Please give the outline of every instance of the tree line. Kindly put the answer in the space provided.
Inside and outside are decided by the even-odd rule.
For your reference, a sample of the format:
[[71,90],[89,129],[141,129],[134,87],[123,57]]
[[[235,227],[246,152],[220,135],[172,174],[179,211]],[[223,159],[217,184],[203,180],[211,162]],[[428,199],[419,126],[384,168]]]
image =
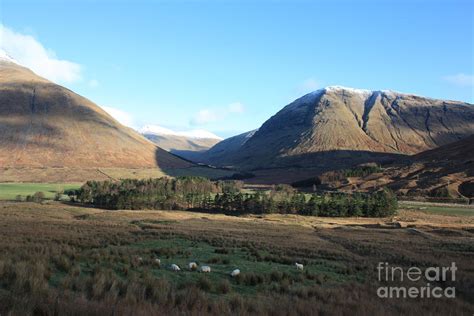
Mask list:
[[164,178],[140,180],[130,179],[118,181],[88,181],[77,191],[70,193],[72,199],[101,208],[135,210],[141,209],[196,210],[219,212],[230,214],[269,214],[274,213],[319,216],[348,216],[381,217],[393,215],[397,208],[397,201],[395,195],[387,189],[371,193],[360,193],[348,194],[336,193],[314,194],[304,194],[286,185],[279,185],[267,191],[245,192],[242,181],[212,181],[206,178],[198,177],[180,177],[178,178]]

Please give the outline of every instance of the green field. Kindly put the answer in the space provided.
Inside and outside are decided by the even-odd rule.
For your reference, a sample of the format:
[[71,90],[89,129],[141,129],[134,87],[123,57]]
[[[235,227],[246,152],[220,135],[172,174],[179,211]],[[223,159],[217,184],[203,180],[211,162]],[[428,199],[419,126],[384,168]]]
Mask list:
[[449,206],[444,205],[426,204],[427,205],[416,204],[416,205],[409,202],[403,202],[399,202],[401,210],[402,209],[414,210],[432,214],[444,215],[463,216],[474,216],[474,207],[470,207],[456,206],[455,205]]
[[27,195],[32,195],[36,192],[40,191],[44,193],[46,198],[51,199],[54,197],[55,193],[69,189],[77,189],[82,185],[79,183],[0,183],[0,200],[15,200],[17,195],[21,195],[23,200]]
[[[171,239],[161,239],[137,243],[124,246],[110,246],[105,251],[99,252],[95,250],[90,251],[84,256],[84,260],[80,260],[79,265],[84,277],[94,274],[94,261],[89,258],[107,257],[107,260],[101,260],[100,267],[109,271],[114,271],[118,277],[125,278],[123,271],[127,271],[127,275],[131,274],[144,275],[149,273],[155,278],[163,278],[180,287],[189,284],[199,284],[203,278],[209,281],[212,285],[208,292],[212,295],[219,295],[219,284],[229,281],[229,292],[252,296],[259,292],[266,290],[272,285],[276,285],[278,280],[271,282],[272,278],[285,278],[294,282],[295,287],[309,286],[324,280],[334,285],[343,282],[361,282],[365,279],[362,273],[351,275],[345,274],[345,266],[336,262],[321,260],[315,261],[305,267],[305,273],[297,271],[292,263],[280,263],[255,258],[256,253],[264,258],[271,254],[265,251],[251,252],[246,248],[214,247],[208,243],[192,241],[182,238],[173,238]],[[230,272],[237,268],[241,269],[243,277],[257,274],[269,279],[268,281],[258,281],[253,285],[250,280],[237,282],[230,277]],[[188,270],[187,264],[193,261],[200,265],[210,265],[213,273],[205,274]],[[57,270],[51,277],[50,285],[56,287],[65,280],[64,271]],[[168,268],[173,262],[182,268],[180,273],[173,272]],[[131,259],[127,258],[121,263],[122,257],[114,257],[114,254],[124,254],[131,255]],[[161,267],[154,265],[152,260],[158,255],[161,259]],[[142,264],[133,264],[133,259],[139,256],[144,260]],[[218,253],[220,249],[226,250],[224,254]]]

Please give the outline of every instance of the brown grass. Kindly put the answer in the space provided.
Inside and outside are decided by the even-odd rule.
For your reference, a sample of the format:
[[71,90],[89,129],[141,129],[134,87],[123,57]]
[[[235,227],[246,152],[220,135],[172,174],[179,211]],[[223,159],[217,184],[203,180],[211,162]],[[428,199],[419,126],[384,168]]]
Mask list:
[[[236,314],[309,315],[328,314],[345,315],[386,314],[468,314],[473,308],[474,273],[472,266],[474,227],[473,219],[430,215],[404,211],[395,219],[336,219],[275,215],[260,217],[244,217],[165,211],[104,211],[54,203],[44,204],[0,202],[0,314],[22,315],[35,314],[107,315],[204,314]],[[376,298],[376,265],[381,260],[406,267],[411,266],[447,265],[454,260],[458,267],[457,298],[453,300],[381,300]],[[182,258],[190,260],[188,251],[179,244],[184,242],[199,247],[206,245],[213,249],[207,258],[212,258],[237,260],[236,254],[241,252],[248,264],[239,278],[233,279],[217,270],[205,275],[195,272],[170,273],[165,267],[154,267],[152,259],[160,255],[171,257],[166,262]],[[305,272],[300,273],[288,268],[296,261],[305,263]],[[395,220],[402,222],[402,228],[395,228],[390,223]],[[404,228],[405,224],[414,226],[416,230]],[[140,263],[136,259],[139,255],[145,259]],[[142,247],[149,243],[163,245]],[[214,265],[229,267],[221,262]]]

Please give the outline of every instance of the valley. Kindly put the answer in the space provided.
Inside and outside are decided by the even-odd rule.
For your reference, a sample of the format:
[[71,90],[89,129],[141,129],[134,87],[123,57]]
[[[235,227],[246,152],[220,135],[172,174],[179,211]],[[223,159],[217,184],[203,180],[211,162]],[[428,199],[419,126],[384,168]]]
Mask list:
[[381,3],[314,1],[76,1],[66,2],[47,0],[28,3],[0,0],[0,55],[0,316],[213,315],[263,316],[474,315],[474,77],[472,73],[472,3],[458,0],[409,3]]
[[[232,216],[175,211],[108,211],[67,205],[51,201],[43,204],[32,203],[0,202],[0,252],[0,272],[2,283],[10,291],[0,290],[0,313],[11,311],[15,314],[44,313],[103,315],[113,313],[169,313],[244,314],[251,313],[285,315],[295,310],[303,314],[339,313],[396,315],[402,313],[467,313],[473,308],[472,291],[474,276],[471,265],[474,224],[473,216],[439,215],[401,208],[398,215],[390,219],[344,218],[309,218],[296,215]],[[404,267],[448,264],[454,260],[458,266],[457,299],[385,300],[376,298],[376,264],[387,259]],[[185,266],[191,261],[209,265],[213,270],[208,274],[190,271]],[[171,263],[177,263],[183,270],[175,273],[168,269]],[[233,278],[228,274],[235,268],[242,270],[239,278]],[[296,271],[294,261],[304,263],[304,272]],[[154,258],[160,258],[161,266],[154,263]],[[401,223],[397,229],[391,222]]]

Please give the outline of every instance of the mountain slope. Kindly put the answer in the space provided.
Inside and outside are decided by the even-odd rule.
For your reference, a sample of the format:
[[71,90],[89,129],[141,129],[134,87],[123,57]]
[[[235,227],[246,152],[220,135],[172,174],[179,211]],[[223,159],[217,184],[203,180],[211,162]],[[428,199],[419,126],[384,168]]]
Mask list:
[[362,90],[340,87],[328,87],[303,96],[284,108],[264,123],[260,129],[236,150],[211,157],[209,162],[216,165],[233,165],[240,168],[251,169],[274,167],[314,167],[329,168],[342,161],[338,167],[369,161],[374,157],[378,159],[414,154],[453,142],[474,133],[474,106],[461,102],[438,100],[390,91],[376,91]]
[[430,150],[419,153],[403,163],[388,167],[381,173],[361,178],[356,178],[350,179],[349,184],[342,187],[335,187],[338,189],[352,189],[355,185],[358,189],[369,190],[373,190],[385,186],[389,186],[400,194],[404,194],[412,196],[456,197],[460,194],[466,197],[474,198],[474,134],[458,141]]
[[415,161],[426,162],[435,162],[439,164],[453,165],[464,164],[469,168],[465,169],[470,171],[472,176],[474,176],[474,135],[471,135],[456,142],[450,143],[441,147],[435,149],[422,152],[414,156]]
[[138,130],[143,136],[162,148],[172,153],[187,159],[193,160],[194,156],[207,150],[222,140],[223,139],[216,135],[204,130],[196,130],[181,132],[174,131],[160,126],[152,125],[147,125]]
[[131,129],[123,126],[95,104],[67,89],[38,76],[28,69],[2,57],[0,61],[0,166],[7,168],[37,168],[58,167],[81,168],[174,168],[189,167],[189,163],[164,151]]
[[190,138],[182,136],[172,135],[143,134],[143,136],[151,141],[160,147],[168,151],[172,152],[180,150],[199,151],[203,151],[209,149],[220,141],[219,139],[211,138]]
[[225,139],[218,143],[208,150],[198,154],[194,155],[191,160],[198,162],[210,164],[218,162],[217,163],[222,166],[223,165],[231,164],[232,158],[243,145],[254,135],[257,130],[247,132]]

